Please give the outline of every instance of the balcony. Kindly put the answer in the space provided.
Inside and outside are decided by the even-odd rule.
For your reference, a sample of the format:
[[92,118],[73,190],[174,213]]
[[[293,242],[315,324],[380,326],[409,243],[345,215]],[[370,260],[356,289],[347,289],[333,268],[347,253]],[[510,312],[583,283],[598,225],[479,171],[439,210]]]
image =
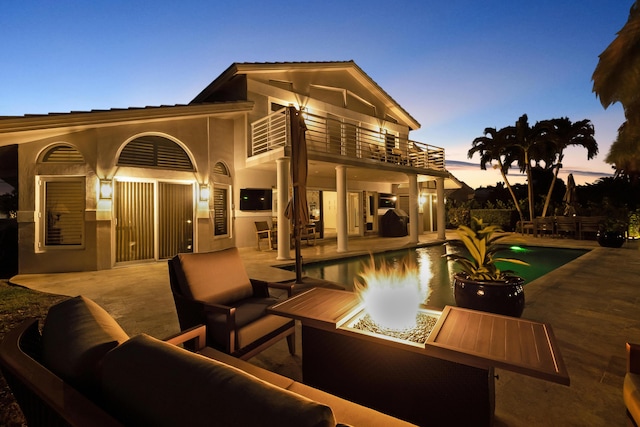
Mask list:
[[[445,156],[444,149],[393,135],[377,129],[361,127],[345,120],[329,118],[303,112],[307,130],[306,135],[308,158],[342,164],[350,164],[375,166],[376,162],[380,162],[389,167],[401,169],[413,169],[413,172],[421,174],[445,173]],[[288,110],[283,108],[251,124],[251,157],[282,149],[287,152],[290,147]]]

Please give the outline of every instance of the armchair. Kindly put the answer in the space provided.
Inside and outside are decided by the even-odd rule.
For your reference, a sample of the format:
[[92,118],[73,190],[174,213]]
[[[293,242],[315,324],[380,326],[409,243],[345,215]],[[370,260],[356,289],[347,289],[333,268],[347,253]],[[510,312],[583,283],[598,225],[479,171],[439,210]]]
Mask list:
[[627,361],[627,372],[624,379],[623,392],[623,399],[626,407],[627,415],[629,419],[629,425],[635,426],[640,425],[640,344],[626,343]]
[[285,290],[288,297],[292,295],[293,285],[270,283],[249,278],[236,247],[215,252],[179,254],[168,261],[170,282],[181,330],[185,330],[201,324],[207,325],[207,345],[246,360],[283,338],[287,338],[290,353],[295,355],[295,324],[293,320],[279,316],[267,314],[266,309],[279,300],[269,295],[269,288]]

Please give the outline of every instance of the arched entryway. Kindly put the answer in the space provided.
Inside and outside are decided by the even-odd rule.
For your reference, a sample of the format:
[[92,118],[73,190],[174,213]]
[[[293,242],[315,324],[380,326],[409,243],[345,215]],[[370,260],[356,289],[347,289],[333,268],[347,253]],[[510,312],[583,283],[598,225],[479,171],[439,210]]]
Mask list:
[[146,135],[132,140],[123,148],[118,160],[118,166],[126,166],[152,169],[147,178],[129,178],[116,176],[114,184],[115,249],[116,263],[120,263],[169,258],[181,252],[193,252],[194,238],[194,203],[196,191],[195,182],[181,182],[162,178],[162,170],[194,172],[193,164],[189,156],[180,145],[162,136]]

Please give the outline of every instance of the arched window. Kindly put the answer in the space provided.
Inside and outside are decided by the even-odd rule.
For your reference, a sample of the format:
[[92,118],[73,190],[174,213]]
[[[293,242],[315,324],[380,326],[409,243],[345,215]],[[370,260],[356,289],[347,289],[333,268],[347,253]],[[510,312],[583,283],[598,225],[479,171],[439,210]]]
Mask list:
[[229,170],[225,164],[221,162],[217,162],[214,166],[213,171],[216,174],[227,176],[230,176]]
[[58,144],[45,151],[41,158],[41,162],[46,163],[84,163],[84,158],[80,152],[74,147],[69,144]]
[[146,135],[137,138],[129,142],[124,148],[120,154],[118,161],[118,166],[126,166],[155,168],[184,171],[193,171],[194,168],[190,158],[183,148],[174,142],[162,136]]

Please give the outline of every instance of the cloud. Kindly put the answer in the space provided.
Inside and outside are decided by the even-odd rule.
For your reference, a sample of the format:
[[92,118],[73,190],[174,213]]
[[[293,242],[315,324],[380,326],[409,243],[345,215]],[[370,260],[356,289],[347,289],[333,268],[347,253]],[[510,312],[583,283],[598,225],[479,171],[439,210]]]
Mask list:
[[[479,164],[470,162],[454,160],[446,160],[446,169],[459,179],[474,188],[482,186],[493,186],[498,182],[503,182],[502,176],[498,170],[493,170],[489,165],[487,170],[481,170]],[[566,181],[568,175],[573,174],[576,184],[581,185],[594,182],[601,178],[614,176],[612,172],[595,171],[577,167],[563,167],[559,173],[559,179]],[[524,174],[521,174],[517,168],[512,168],[506,176],[511,184],[527,182]]]

